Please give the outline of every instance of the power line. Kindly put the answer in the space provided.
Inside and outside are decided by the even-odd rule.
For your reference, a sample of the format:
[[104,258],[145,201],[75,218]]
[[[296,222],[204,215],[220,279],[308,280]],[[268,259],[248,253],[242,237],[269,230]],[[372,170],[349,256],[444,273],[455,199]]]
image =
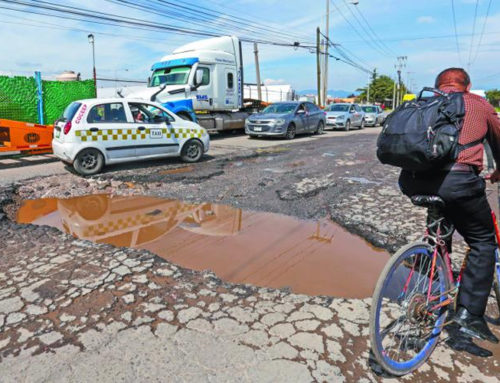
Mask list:
[[358,17],[352,10],[348,3],[344,0],[343,1],[346,7],[349,11],[352,16],[357,22],[363,31],[373,43],[377,48],[383,55],[393,56],[393,53],[386,49],[385,49],[383,45],[375,39],[373,37]]
[[458,37],[457,29],[456,16],[455,8],[454,4],[454,0],[451,0],[452,14],[453,18],[454,30],[456,46],[457,54],[459,62],[461,62],[462,61],[460,51]]
[[477,15],[478,10],[479,0],[476,0],[475,11],[474,16],[472,33],[471,42],[469,50],[469,56],[467,66],[468,70],[470,70],[471,61],[473,46],[475,30],[476,25]]
[[471,65],[476,61],[479,51],[479,49],[481,45],[489,15],[492,2],[492,0],[489,0],[488,6],[487,8],[486,15],[484,20],[483,25],[479,39],[479,43],[478,43],[474,57],[471,63]]
[[[248,23],[257,25],[255,27],[249,26],[254,29],[258,28],[281,36],[288,36],[295,39],[308,39],[311,37],[304,35],[300,37],[296,34],[293,34],[282,29],[277,29],[253,20],[232,14],[224,13],[216,11],[206,7],[200,6],[195,7],[177,4],[179,3],[165,0],[156,0],[157,2],[166,4],[172,7],[180,8],[184,11],[187,11],[195,15],[202,14],[211,17],[223,17],[235,23],[237,27],[241,28],[243,22],[243,26]],[[186,5],[187,1],[180,1]]]
[[395,57],[396,55],[397,54],[393,51],[384,43],[383,42],[378,35],[374,30],[359,8],[359,6],[355,6],[356,11],[357,11],[364,21],[367,26],[381,46],[385,48],[385,50],[394,55]]
[[[0,0],[0,2],[16,5],[23,5],[32,8],[45,10],[50,12],[54,12],[57,14],[36,12],[34,10],[4,7],[0,8],[7,9],[23,13],[33,13],[63,19],[72,19],[93,23],[109,25],[117,25],[125,27],[152,30],[157,30],[173,32],[189,35],[211,37],[217,37],[220,35],[213,32],[175,26],[170,24],[154,23],[142,19],[120,16],[116,16],[105,12],[93,11],[72,6],[72,7],[60,5],[40,0],[35,3],[26,1],[16,0]],[[292,43],[284,43],[276,41],[253,38],[248,36],[244,36],[239,39],[244,42],[254,42],[278,46],[285,46],[297,48],[306,48],[308,49],[314,46],[308,46],[296,42]],[[74,17],[78,16],[83,18]]]
[[325,39],[327,44],[338,52],[338,53],[342,58],[337,57],[332,55],[321,52],[320,53],[329,57],[331,57],[339,61],[341,61],[357,69],[366,73],[372,73],[370,70],[357,63],[352,59],[349,56],[341,47],[340,44],[334,43],[327,36],[320,32],[320,33]]
[[340,15],[345,21],[360,38],[372,49],[385,56],[387,55],[386,53],[382,51],[375,45],[369,40],[365,38],[365,37],[345,15],[342,11],[333,0],[329,0],[331,1],[331,3]]

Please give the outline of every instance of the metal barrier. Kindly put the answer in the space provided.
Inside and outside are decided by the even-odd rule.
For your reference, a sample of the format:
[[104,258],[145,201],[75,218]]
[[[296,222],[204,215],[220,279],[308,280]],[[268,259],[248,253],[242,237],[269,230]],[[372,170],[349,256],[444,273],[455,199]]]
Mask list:
[[20,151],[24,154],[35,154],[50,153],[52,152],[52,148],[51,144],[53,136],[53,126],[44,125],[3,119],[0,119],[0,152],[11,152]]

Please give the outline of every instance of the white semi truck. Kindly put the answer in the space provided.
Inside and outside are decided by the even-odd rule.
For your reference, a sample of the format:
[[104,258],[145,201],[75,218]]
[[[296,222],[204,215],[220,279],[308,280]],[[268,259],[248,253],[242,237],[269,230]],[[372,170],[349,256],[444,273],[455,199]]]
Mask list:
[[[127,95],[127,97],[141,98],[158,102],[181,117],[197,122],[210,132],[244,128],[245,120],[253,109],[244,105],[244,79],[241,42],[234,36],[223,36],[198,41],[182,46],[152,65],[152,72],[148,82],[148,88],[140,92]],[[263,88],[262,98],[274,101],[280,100],[284,101],[293,99],[295,95],[291,88],[281,89],[273,89]],[[257,99],[256,86],[247,86],[247,93],[253,93],[251,98]]]

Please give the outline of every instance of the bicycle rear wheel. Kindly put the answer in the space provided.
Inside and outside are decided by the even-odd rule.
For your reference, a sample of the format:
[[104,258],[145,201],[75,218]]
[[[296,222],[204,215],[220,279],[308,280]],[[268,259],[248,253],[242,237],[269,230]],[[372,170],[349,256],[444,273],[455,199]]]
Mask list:
[[430,278],[433,260],[433,250],[429,245],[423,242],[416,242],[400,249],[386,265],[379,278],[373,296],[370,317],[370,338],[372,350],[376,359],[385,370],[393,375],[402,376],[416,369],[428,359],[436,345],[445,320],[446,307],[436,307],[439,303],[443,303],[447,298],[447,293],[449,282],[446,266],[440,256],[435,257],[435,265],[434,278]]
[[495,268],[493,285],[492,289],[491,298],[486,308],[485,316],[487,321],[491,323],[496,325],[500,325],[500,253],[497,248],[495,255],[496,258],[495,263]]

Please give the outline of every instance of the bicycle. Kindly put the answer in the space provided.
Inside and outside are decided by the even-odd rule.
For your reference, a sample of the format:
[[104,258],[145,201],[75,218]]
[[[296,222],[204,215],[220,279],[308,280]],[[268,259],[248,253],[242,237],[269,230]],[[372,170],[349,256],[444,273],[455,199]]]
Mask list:
[[[443,213],[445,203],[440,197],[419,195],[411,198],[413,204],[428,208],[427,229],[423,238],[400,249],[387,263],[380,276],[374,291],[370,315],[370,339],[374,356],[380,366],[392,375],[401,376],[413,371],[427,361],[437,344],[443,328],[452,322],[449,319],[453,314],[462,276],[467,260],[467,255],[464,259],[459,273],[453,272],[451,260],[448,251],[454,229],[453,225],[446,220]],[[495,310],[500,313],[500,250],[496,249],[495,273],[493,289],[496,299],[496,304],[489,308],[489,316]],[[500,232],[494,212],[492,214],[497,242],[500,245]],[[497,325],[500,319],[496,319]]]

